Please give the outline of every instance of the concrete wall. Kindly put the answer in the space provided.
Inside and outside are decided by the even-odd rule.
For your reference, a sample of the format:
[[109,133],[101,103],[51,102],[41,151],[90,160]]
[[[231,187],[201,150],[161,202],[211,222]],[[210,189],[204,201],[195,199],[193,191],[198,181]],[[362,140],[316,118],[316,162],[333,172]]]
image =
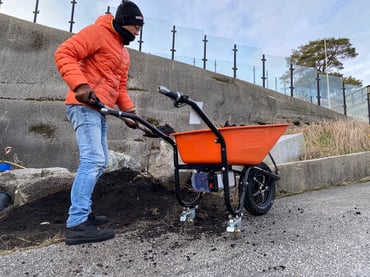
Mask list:
[[[55,69],[53,56],[57,46],[72,34],[0,14],[0,131],[0,147],[12,146],[13,150],[9,158],[18,158],[27,167],[65,167],[72,171],[76,169],[78,157],[74,134],[72,128],[65,118],[63,101],[67,88]],[[186,107],[179,109],[175,108],[170,100],[156,92],[159,84],[189,94],[194,100],[204,102],[204,109],[211,119],[218,123],[222,124],[227,120],[235,124],[275,123],[290,122],[308,122],[317,121],[324,118],[335,119],[345,116],[324,108],[301,101],[252,84],[185,64],[130,50],[132,64],[128,89],[142,116],[147,119],[155,119],[161,124],[168,123],[178,131],[197,129],[204,125],[188,125],[190,109]],[[151,139],[143,138],[141,131],[128,129],[119,119],[109,117],[109,141],[110,149],[136,157],[144,164],[151,147]]]
[[370,152],[360,152],[362,153],[357,153],[311,160],[280,164],[279,168],[281,179],[278,185],[278,191],[282,193],[297,193],[314,189],[325,188],[330,186],[369,180],[370,172]]

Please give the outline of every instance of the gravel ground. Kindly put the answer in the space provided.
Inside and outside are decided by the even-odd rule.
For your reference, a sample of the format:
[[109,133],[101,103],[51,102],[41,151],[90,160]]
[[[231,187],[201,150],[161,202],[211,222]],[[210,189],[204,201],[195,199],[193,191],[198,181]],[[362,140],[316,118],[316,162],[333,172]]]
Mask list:
[[315,276],[370,276],[369,218],[370,214],[370,182],[346,186],[342,186],[276,199],[274,205],[267,215],[259,217],[253,217],[247,214],[243,217],[243,229],[241,238],[235,240],[227,234],[203,233],[197,238],[192,234],[192,226],[184,226],[182,232],[158,232],[158,237],[145,237],[140,229],[117,234],[115,239],[100,243],[72,246],[66,246],[63,242],[44,247],[18,251],[0,256],[1,276],[179,276]]

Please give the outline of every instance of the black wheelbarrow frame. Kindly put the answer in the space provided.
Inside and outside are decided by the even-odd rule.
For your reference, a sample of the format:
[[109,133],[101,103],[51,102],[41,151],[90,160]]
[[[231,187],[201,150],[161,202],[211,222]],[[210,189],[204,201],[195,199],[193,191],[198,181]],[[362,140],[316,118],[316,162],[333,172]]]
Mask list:
[[[264,163],[257,165],[245,165],[242,170],[235,169],[228,163],[227,150],[227,146],[224,137],[205,112],[201,109],[197,103],[184,93],[173,91],[163,86],[158,86],[158,92],[172,99],[175,107],[179,108],[187,104],[196,112],[217,138],[215,142],[220,144],[220,150],[221,162],[216,164],[192,163],[190,164],[179,162],[179,153],[177,143],[171,136],[136,114],[129,113],[107,107],[98,102],[101,113],[112,115],[122,119],[128,119],[135,120],[146,133],[150,132],[164,140],[172,146],[173,154],[175,193],[178,201],[184,208],[179,220],[188,223],[193,223],[195,216],[195,210],[205,192],[191,189],[185,194],[190,194],[185,199],[184,188],[180,184],[180,170],[195,170],[198,172],[221,172],[222,178],[224,199],[225,205],[229,213],[227,231],[239,235],[241,231],[242,221],[241,222],[243,208],[254,215],[262,215],[268,212],[273,203],[275,192],[275,182],[280,179],[278,168],[271,154],[268,153],[274,167],[274,172]],[[260,207],[255,205],[253,198],[253,190],[251,190],[251,182],[256,182],[256,186],[262,186],[269,191],[267,202]],[[239,182],[237,183],[239,190],[239,202],[237,206],[233,206],[230,193],[229,172],[236,173],[239,177]],[[262,177],[262,180],[257,180]]]

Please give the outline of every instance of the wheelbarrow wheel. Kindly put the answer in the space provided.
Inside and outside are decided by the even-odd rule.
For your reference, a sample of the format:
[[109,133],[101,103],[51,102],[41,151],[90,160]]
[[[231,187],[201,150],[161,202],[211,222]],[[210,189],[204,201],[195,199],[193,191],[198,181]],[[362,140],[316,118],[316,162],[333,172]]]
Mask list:
[[[272,206],[274,201],[276,188],[275,179],[271,178],[259,170],[254,167],[252,167],[247,177],[246,175],[248,167],[244,169],[242,175],[244,180],[243,181],[248,183],[245,196],[245,201],[244,206],[247,211],[251,214],[257,216],[264,215],[269,211]],[[271,172],[271,169],[264,163],[262,163],[256,167],[258,167]]]

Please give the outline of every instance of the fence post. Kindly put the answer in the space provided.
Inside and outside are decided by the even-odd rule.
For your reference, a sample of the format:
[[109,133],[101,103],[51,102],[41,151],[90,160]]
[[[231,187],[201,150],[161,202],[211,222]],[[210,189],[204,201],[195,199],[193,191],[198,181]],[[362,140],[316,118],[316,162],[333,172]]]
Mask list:
[[234,52],[234,65],[232,69],[233,69],[233,77],[236,78],[236,71],[238,70],[236,60],[236,52],[238,51],[237,48],[236,44],[234,44],[234,47],[232,51]]
[[290,66],[289,71],[290,69],[290,93],[292,98],[294,95],[294,88],[293,75],[294,67],[293,69],[293,65],[291,62]]
[[320,88],[320,79],[318,71],[317,74],[316,80],[317,86],[317,103],[319,107],[321,105],[321,101]]
[[208,40],[207,41],[207,37],[208,36],[204,35],[204,39],[203,40],[204,44],[204,48],[203,59],[202,58],[203,62],[203,69],[206,69],[206,64],[207,60],[206,55],[206,47]]
[[367,97],[368,107],[368,111],[369,125],[370,123],[370,86],[367,86]]
[[256,84],[256,68],[253,64],[253,83]]
[[74,0],[71,1],[72,6],[71,15],[71,20],[69,21],[70,25],[70,32],[72,32],[73,26],[73,24],[76,22],[72,19],[74,19],[74,14],[75,4],[76,4],[78,3]]
[[347,111],[346,98],[346,91],[345,84],[343,78],[342,79],[342,85],[343,99],[343,103],[344,115],[348,116],[347,115]]
[[265,54],[263,54],[262,57],[261,62],[262,60],[262,77],[261,77],[263,84],[263,88],[265,88],[265,82],[266,78],[265,71],[265,64],[266,60],[265,58]]
[[174,52],[176,51],[175,48],[175,35],[177,31],[176,32],[176,28],[174,24],[173,27],[173,28],[171,32],[173,33],[172,38],[172,49],[169,50],[172,52],[171,57],[172,60],[174,60]]
[[143,34],[143,25],[140,32],[138,43],[139,43],[139,52],[142,52],[142,45],[144,41],[142,40]]
[[34,15],[34,18],[33,23],[36,23],[37,17],[37,15],[39,12],[38,8],[39,0],[36,0],[35,10],[33,11]]
[[214,66],[214,71],[216,74],[217,70],[217,62],[215,59]]
[[276,76],[275,79],[275,91],[278,91],[278,80]]

